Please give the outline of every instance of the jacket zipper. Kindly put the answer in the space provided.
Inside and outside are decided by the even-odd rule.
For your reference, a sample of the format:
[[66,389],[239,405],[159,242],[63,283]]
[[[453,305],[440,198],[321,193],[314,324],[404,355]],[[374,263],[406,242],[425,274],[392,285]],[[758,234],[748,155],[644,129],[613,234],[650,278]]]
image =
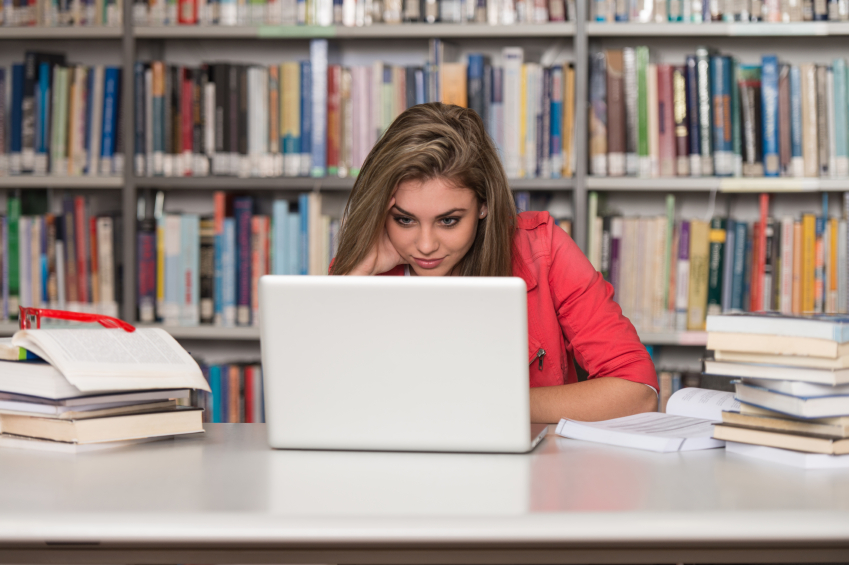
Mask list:
[[536,356],[538,360],[538,368],[541,372],[543,369],[543,359],[546,353],[545,349],[540,348],[537,353]]

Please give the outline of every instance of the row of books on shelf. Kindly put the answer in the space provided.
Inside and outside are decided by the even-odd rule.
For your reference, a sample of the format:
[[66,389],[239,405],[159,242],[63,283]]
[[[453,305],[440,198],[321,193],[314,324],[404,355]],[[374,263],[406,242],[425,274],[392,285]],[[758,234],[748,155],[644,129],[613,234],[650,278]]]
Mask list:
[[201,369],[208,383],[211,393],[199,390],[194,391],[191,404],[204,409],[203,418],[204,423],[265,423],[264,394],[261,364],[255,363],[201,365]]
[[487,55],[469,54],[467,63],[449,62],[451,46],[440,40],[431,40],[431,58],[422,66],[394,66],[378,62],[368,66],[345,67],[328,63],[328,41],[312,39],[310,61],[294,61],[270,66],[212,63],[193,68],[167,64],[161,61],[135,64],[135,166],[137,175],[160,176],[234,175],[239,176],[356,176],[374,143],[399,114],[412,105],[437,101],[475,109],[503,154],[506,171],[510,178],[559,178],[573,174],[574,68],[567,64],[548,67],[525,61],[522,47],[503,48],[504,66],[492,65]]
[[[98,176],[120,175],[123,170],[121,127],[121,67],[89,66],[69,64],[65,55],[31,51],[26,53],[24,62],[0,69],[0,175],[30,174],[64,176]],[[7,84],[10,97],[6,100]]]
[[0,26],[14,27],[25,26],[58,27],[84,27],[103,26],[118,27],[122,25],[123,17],[123,0],[75,0],[71,2],[56,2],[49,0],[34,0],[25,2],[10,0],[5,0],[0,8]]
[[653,64],[647,46],[595,52],[592,57],[589,88],[591,108],[589,126],[590,171],[592,175],[659,177],[684,176],[813,177],[846,178],[849,174],[849,76],[844,58],[836,58],[829,64],[792,65],[780,62],[775,55],[763,55],[760,65],[741,64],[736,59],[699,46],[694,55],[688,55],[684,65]]
[[845,0],[634,0],[592,0],[592,20],[598,22],[644,22],[669,23],[750,22],[849,21],[849,3]]
[[283,199],[273,200],[270,214],[261,213],[253,197],[228,194],[218,191],[213,194],[214,215],[202,218],[196,214],[161,213],[162,196],[158,197],[153,216],[140,220],[138,235],[138,312],[141,323],[159,321],[167,325],[193,326],[202,323],[228,327],[257,325],[259,321],[258,280],[265,274],[302,275],[326,275],[338,240],[339,221],[322,213],[322,196],[315,192],[300,195],[296,206]]
[[[613,286],[616,302],[639,331],[704,330],[706,315],[734,312],[774,311],[789,314],[823,313],[828,314],[849,314],[849,263],[847,259],[847,214],[840,218],[828,216],[826,203],[821,214],[804,213],[799,217],[770,217],[768,194],[761,194],[760,219],[751,223],[730,218],[675,220],[674,195],[667,196],[667,215],[654,217],[597,216],[597,194],[591,193],[588,255],[592,263]],[[849,201],[844,193],[844,206]]]
[[248,25],[314,25],[321,26],[342,25],[350,27],[376,24],[429,23],[484,23],[494,25],[510,25],[518,23],[537,23],[556,22],[574,18],[575,9],[574,0],[368,0],[253,0],[249,2],[237,2],[233,0],[140,0],[133,3],[133,22],[139,26],[198,25],[243,26]]
[[60,213],[47,212],[46,199],[30,198],[25,191],[23,209],[21,196],[6,196],[6,215],[0,214],[0,320],[17,317],[18,306],[40,306],[117,316],[119,304],[123,293],[121,239],[122,220],[120,214],[95,216],[89,213],[87,200],[81,196],[64,198]]

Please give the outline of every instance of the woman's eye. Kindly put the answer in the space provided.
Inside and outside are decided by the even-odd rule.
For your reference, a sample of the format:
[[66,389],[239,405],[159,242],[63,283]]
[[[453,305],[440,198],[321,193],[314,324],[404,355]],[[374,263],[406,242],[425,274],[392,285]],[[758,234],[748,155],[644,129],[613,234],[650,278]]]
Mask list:
[[445,218],[441,219],[442,225],[450,227],[456,225],[459,220],[458,218],[450,217],[449,218]]
[[395,218],[396,222],[403,226],[407,226],[411,225],[413,222],[412,218],[401,216],[396,216]]

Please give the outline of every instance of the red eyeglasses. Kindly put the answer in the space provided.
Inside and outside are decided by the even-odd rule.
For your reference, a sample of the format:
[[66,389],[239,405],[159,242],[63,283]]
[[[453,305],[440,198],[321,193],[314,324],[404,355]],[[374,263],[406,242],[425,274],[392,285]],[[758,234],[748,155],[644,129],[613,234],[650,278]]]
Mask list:
[[32,329],[32,323],[35,322],[35,328],[39,329],[42,318],[56,319],[81,322],[92,322],[101,324],[104,328],[119,328],[129,332],[134,332],[136,328],[133,326],[119,319],[112,317],[103,315],[48,309],[21,306],[19,309],[19,325],[20,329]]

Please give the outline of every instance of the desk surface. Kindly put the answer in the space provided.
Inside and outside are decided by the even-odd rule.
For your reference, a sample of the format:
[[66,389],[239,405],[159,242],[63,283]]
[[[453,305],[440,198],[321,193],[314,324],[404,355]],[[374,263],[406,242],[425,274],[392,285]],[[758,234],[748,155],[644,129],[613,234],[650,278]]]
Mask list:
[[[849,556],[849,474],[840,469],[807,471],[744,458],[718,450],[661,454],[593,444],[550,435],[529,455],[274,451],[266,446],[264,425],[211,424],[203,434],[125,448],[73,455],[8,449],[0,451],[0,562],[23,558],[26,550],[50,548],[260,548],[323,549],[312,557],[344,562],[341,554],[326,553],[332,549],[385,548],[405,549],[499,547],[505,549],[674,548],[828,548]],[[526,559],[513,553],[513,564]]]

